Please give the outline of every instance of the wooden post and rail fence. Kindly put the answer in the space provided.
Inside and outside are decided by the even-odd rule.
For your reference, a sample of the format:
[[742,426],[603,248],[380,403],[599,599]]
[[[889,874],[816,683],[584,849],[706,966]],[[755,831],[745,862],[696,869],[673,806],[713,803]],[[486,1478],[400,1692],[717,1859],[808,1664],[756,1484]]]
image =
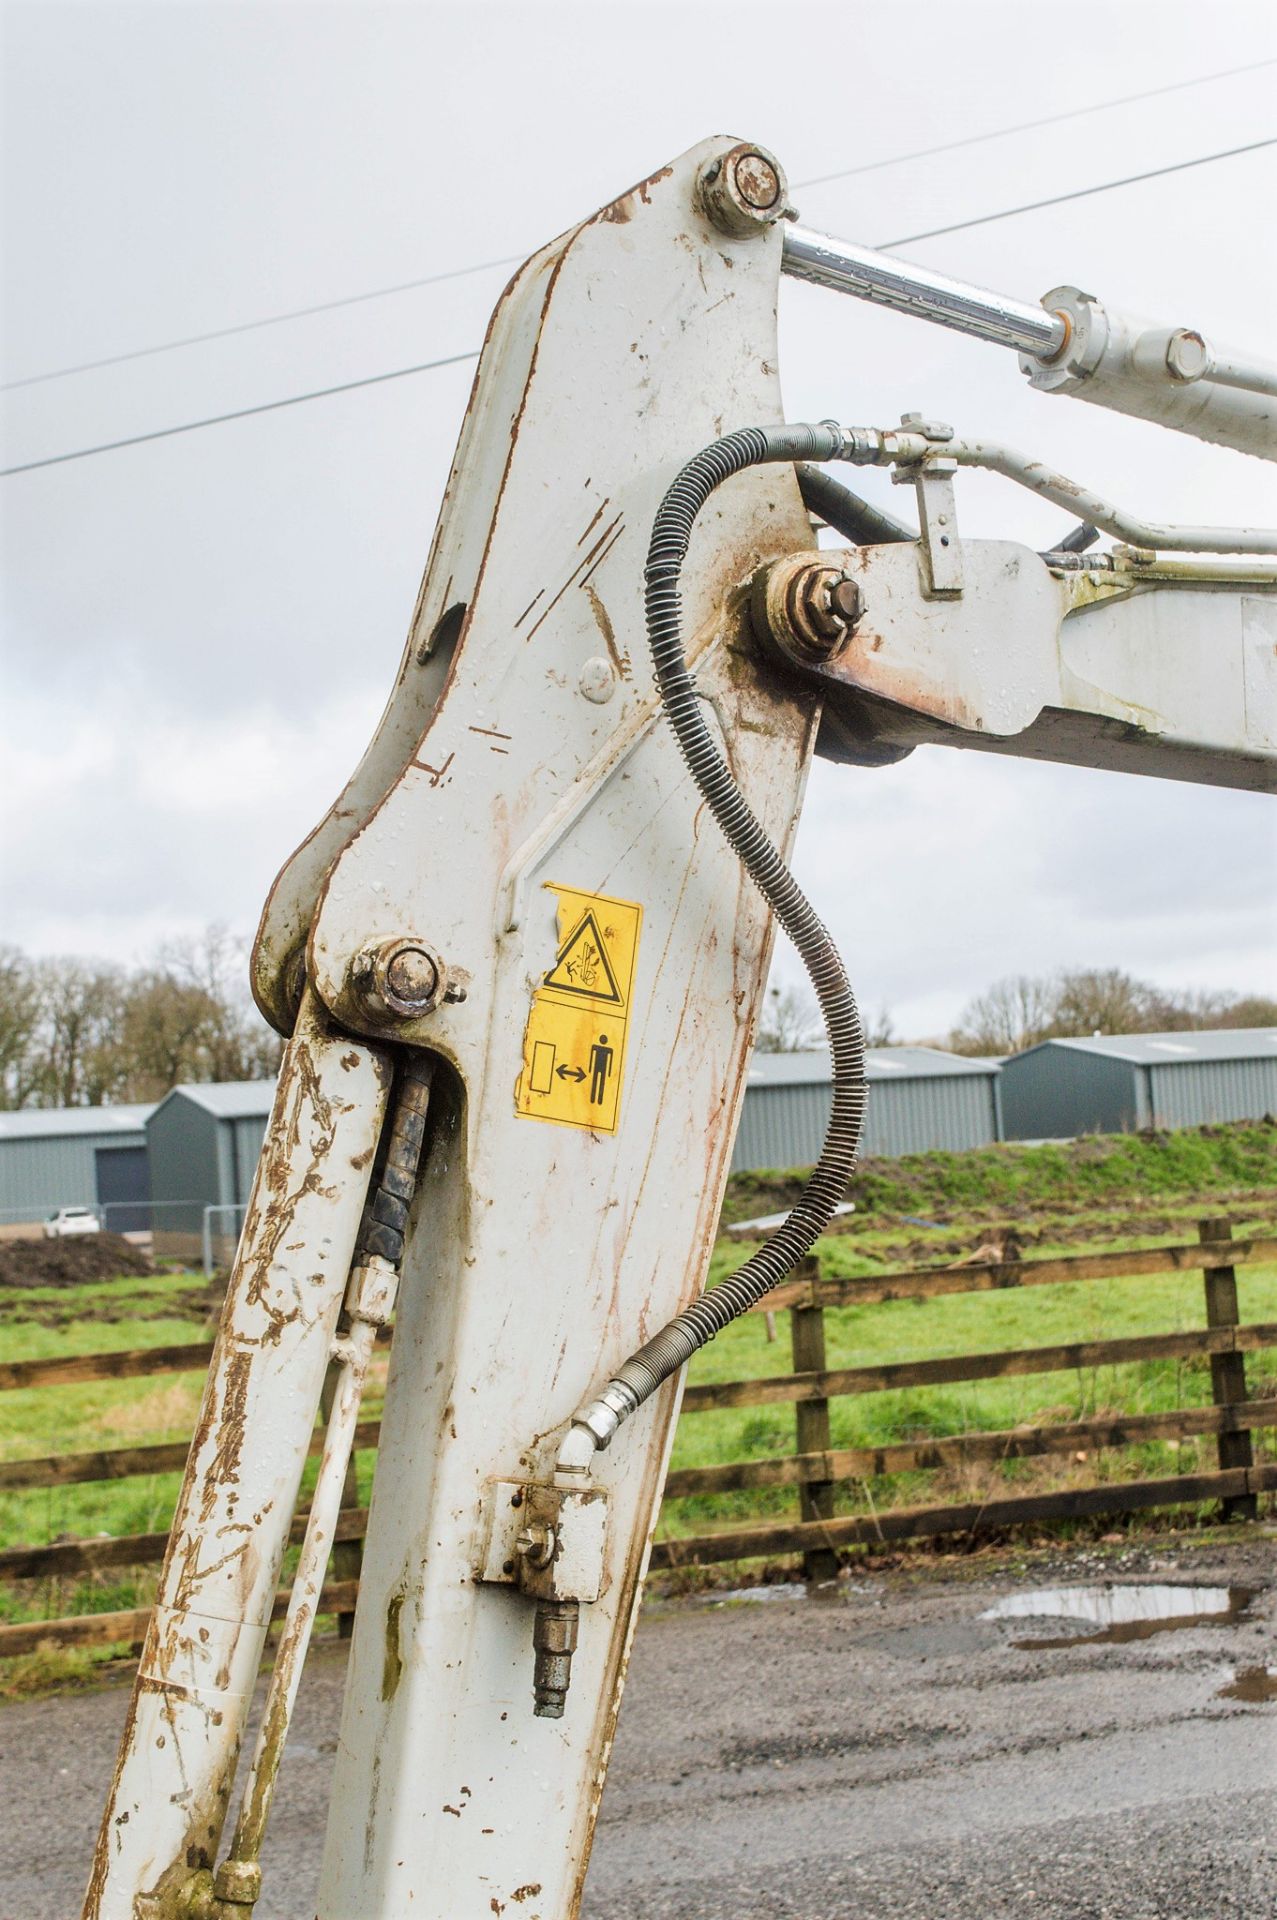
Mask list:
[[[799,1518],[656,1541],[650,1565],[661,1569],[800,1554],[808,1578],[830,1578],[846,1548],[1219,1500],[1226,1519],[1255,1518],[1260,1494],[1277,1488],[1277,1461],[1255,1461],[1253,1432],[1277,1426],[1277,1397],[1249,1397],[1245,1355],[1277,1346],[1277,1323],[1240,1322],[1236,1268],[1277,1262],[1277,1237],[1234,1240],[1228,1220],[1203,1220],[1197,1242],[1130,1251],[909,1270],[851,1279],[825,1277],[812,1256],[755,1311],[791,1313],[792,1369],[775,1377],[691,1385],[683,1395],[685,1417],[727,1408],[794,1405],[795,1454],[673,1471],[666,1480],[665,1499],[762,1489],[796,1489]],[[1202,1329],[832,1369],[826,1363],[825,1314],[840,1307],[1115,1278],[1127,1279],[1194,1271],[1203,1274],[1206,1324]],[[1211,1404],[841,1449],[831,1446],[830,1400],[846,1396],[1155,1361],[1209,1361]],[[1219,1464],[1210,1471],[952,1503],[839,1514],[839,1490],[881,1476],[1213,1435]],[[212,1353],[211,1342],[0,1364],[0,1391],[204,1370]],[[189,1447],[180,1442],[0,1462],[0,1493],[182,1471]],[[0,1552],[0,1579],[29,1580],[159,1563],[167,1532],[18,1546]],[[149,1608],[0,1625],[0,1658],[25,1653],[44,1643],[66,1646],[140,1642]],[[368,1514],[358,1506],[352,1470],[323,1604],[347,1632],[358,1589],[358,1557]],[[368,1420],[357,1428],[356,1449],[376,1448],[380,1422]],[[300,1512],[291,1537],[300,1540],[306,1519]],[[322,1451],[322,1429],[316,1429],[310,1452]]]

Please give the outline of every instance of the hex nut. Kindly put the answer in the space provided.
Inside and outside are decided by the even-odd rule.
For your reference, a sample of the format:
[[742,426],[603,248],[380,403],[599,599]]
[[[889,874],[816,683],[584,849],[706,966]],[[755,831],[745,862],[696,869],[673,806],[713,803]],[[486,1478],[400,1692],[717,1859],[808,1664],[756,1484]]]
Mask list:
[[840,566],[808,552],[785,557],[759,570],[751,589],[754,624],[795,661],[818,664],[833,658],[852,636],[865,610],[861,585]]
[[741,143],[707,162],[698,177],[698,195],[707,217],[720,231],[740,239],[765,230],[785,215],[788,197],[787,179],[777,158],[766,149],[749,143]]
[[1210,355],[1204,339],[1199,333],[1186,329],[1180,329],[1171,335],[1166,351],[1166,364],[1171,376],[1181,382],[1190,383],[1202,378],[1210,365]]
[[260,1897],[262,1884],[261,1866],[255,1861],[239,1861],[228,1859],[221,1863],[214,1874],[213,1891],[219,1900],[251,1909]]

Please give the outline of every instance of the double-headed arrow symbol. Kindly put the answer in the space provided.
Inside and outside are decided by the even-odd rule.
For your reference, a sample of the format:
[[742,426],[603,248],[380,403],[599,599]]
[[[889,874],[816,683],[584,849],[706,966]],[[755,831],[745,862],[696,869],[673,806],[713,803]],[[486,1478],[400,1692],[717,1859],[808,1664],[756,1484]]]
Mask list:
[[557,1076],[562,1079],[571,1079],[579,1083],[584,1081],[586,1074],[584,1069],[560,1065],[556,1070]]

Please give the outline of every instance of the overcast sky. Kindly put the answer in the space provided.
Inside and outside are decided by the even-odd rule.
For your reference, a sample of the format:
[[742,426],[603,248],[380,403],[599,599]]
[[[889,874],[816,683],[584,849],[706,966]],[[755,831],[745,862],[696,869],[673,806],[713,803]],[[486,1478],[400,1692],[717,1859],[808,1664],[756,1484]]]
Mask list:
[[[1192,5],[1133,0],[1052,10],[1015,4],[667,5],[57,5],[4,8],[4,379],[10,380],[444,270],[528,252],[708,133],[740,133],[777,150],[793,183],[1277,55],[1277,10],[1268,3]],[[247,934],[280,862],[325,809],[366,742],[397,664],[471,379],[468,364],[3,481],[4,752],[16,798],[4,823],[4,936],[30,949],[141,959],[162,939],[218,919]],[[911,1036],[944,1031],[970,995],[1004,973],[1114,964],[1167,985],[1274,991],[1274,816],[1270,800],[1197,787],[924,748],[890,771],[815,768],[798,848],[798,873],[843,946],[861,999]],[[888,424],[911,406],[1030,451],[1150,519],[1273,522],[1277,469],[1026,387],[1010,354],[789,283],[782,289],[781,365],[788,416]],[[1071,281],[1112,303],[1271,353],[1277,289],[1275,149],[904,248],[909,258],[1027,299]],[[494,269],[418,291],[5,394],[6,466],[474,347],[508,270]],[[805,223],[872,244],[1277,133],[1277,64],[1260,70],[795,192]],[[1042,544],[1060,531],[1058,512],[987,476],[961,479],[963,530]]]

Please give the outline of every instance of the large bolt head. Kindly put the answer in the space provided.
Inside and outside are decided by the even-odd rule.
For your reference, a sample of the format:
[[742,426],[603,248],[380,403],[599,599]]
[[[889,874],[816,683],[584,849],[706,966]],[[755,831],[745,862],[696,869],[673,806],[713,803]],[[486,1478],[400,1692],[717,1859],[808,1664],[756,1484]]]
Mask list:
[[432,956],[422,947],[406,944],[388,957],[385,969],[386,986],[392,999],[415,1008],[423,1008],[432,1003],[439,985],[439,968]]
[[859,583],[849,576],[842,573],[837,579],[830,590],[830,607],[832,612],[843,624],[848,631],[853,631],[863,612],[863,597]]
[[465,996],[453,993],[444,964],[421,941],[400,938],[357,954],[351,965],[350,984],[369,1009],[381,1018],[414,1019],[431,1013],[442,999]]
[[860,582],[831,560],[804,553],[783,557],[760,570],[753,583],[752,602],[755,625],[769,633],[782,651],[797,661],[816,663],[833,658],[854,634],[865,610]]
[[697,181],[702,206],[713,224],[721,231],[736,237],[747,237],[765,229],[786,214],[788,192],[786,178],[778,160],[768,150],[744,142],[707,162]]

